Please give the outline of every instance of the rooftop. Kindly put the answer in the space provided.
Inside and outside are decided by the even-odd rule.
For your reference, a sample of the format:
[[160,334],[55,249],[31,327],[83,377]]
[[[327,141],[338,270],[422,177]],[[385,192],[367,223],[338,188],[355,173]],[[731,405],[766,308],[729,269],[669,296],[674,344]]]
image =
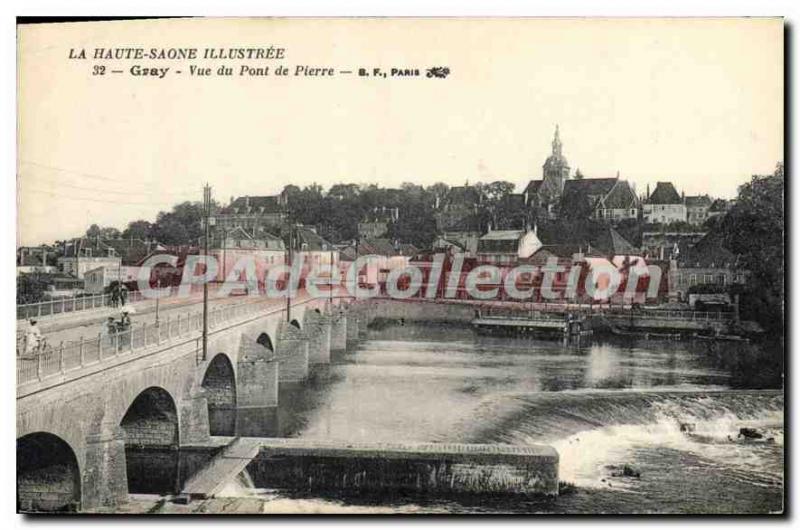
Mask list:
[[680,195],[671,182],[658,182],[654,190],[647,200],[647,204],[679,204],[683,202]]

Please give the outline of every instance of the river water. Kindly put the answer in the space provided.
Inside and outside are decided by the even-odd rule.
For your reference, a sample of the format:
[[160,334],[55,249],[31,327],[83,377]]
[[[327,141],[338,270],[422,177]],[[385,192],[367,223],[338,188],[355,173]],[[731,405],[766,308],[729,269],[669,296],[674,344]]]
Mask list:
[[[519,500],[488,499],[465,501],[413,498],[392,499],[290,498],[278,492],[257,490],[240,481],[226,488],[226,496],[262,498],[266,511],[295,512],[605,513],[765,513],[783,509],[783,399],[779,369],[762,361],[763,352],[750,345],[617,340],[595,337],[576,345],[551,341],[482,337],[467,328],[399,325],[373,330],[352,350],[334,357],[332,365],[305,386],[282,392],[276,435],[356,441],[397,441],[552,444],[560,453],[560,480],[575,487],[555,499]],[[755,442],[736,440],[740,427],[757,428],[766,438]],[[640,478],[615,476],[625,463],[640,473]],[[692,436],[681,431],[681,422],[695,425]]]

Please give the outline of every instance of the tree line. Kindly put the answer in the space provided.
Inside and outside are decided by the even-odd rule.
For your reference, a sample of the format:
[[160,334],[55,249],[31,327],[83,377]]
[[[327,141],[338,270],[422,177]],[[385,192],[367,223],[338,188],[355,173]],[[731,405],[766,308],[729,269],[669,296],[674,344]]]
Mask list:
[[[315,227],[321,236],[334,243],[350,241],[357,237],[359,221],[384,208],[398,208],[398,218],[390,227],[387,237],[422,248],[428,248],[436,236],[436,204],[445,200],[451,188],[447,184],[437,183],[427,186],[405,183],[398,188],[384,188],[376,184],[341,184],[333,184],[326,192],[318,183],[305,186],[287,185],[283,191],[286,198],[289,222]],[[110,227],[90,226],[85,235],[104,239],[127,238],[154,239],[166,245],[195,245],[203,233],[202,222],[203,210],[202,203],[187,201],[176,205],[169,211],[161,211],[153,222],[142,219],[132,221],[122,230]],[[473,185],[480,197],[480,205],[477,214],[482,225],[510,228],[523,226],[525,214],[518,205],[507,200],[514,192],[514,184],[505,180],[486,183],[479,182]],[[212,212],[222,206],[216,201],[212,206]]]

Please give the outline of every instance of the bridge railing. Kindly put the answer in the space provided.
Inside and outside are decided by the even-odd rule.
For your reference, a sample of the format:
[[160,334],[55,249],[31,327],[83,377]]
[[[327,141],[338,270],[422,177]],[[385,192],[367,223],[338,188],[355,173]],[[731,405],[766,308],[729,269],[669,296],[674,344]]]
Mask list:
[[[170,343],[179,339],[200,338],[203,326],[203,311],[190,311],[175,318],[167,317],[157,324],[139,323],[126,330],[113,333],[102,333],[90,338],[82,338],[76,341],[66,341],[56,345],[50,345],[42,351],[32,355],[24,355],[17,358],[17,384],[39,381],[85,367],[121,357],[132,357],[147,351],[154,346]],[[266,305],[275,308],[267,314],[283,311],[285,306],[268,300],[228,305],[210,309],[208,316],[209,331],[251,316],[264,310]]]
[[607,315],[623,316],[627,317],[631,315],[638,318],[646,318],[676,320],[709,321],[726,321],[733,320],[734,316],[732,312],[710,311],[672,310],[653,309],[651,310],[612,310],[607,312]]
[[[87,310],[103,307],[110,307],[112,304],[111,294],[97,294],[97,295],[74,297],[64,297],[36,303],[17,305],[17,320],[23,320],[42,317]],[[138,291],[133,291],[129,293],[126,303],[134,303],[143,300],[142,293]]]

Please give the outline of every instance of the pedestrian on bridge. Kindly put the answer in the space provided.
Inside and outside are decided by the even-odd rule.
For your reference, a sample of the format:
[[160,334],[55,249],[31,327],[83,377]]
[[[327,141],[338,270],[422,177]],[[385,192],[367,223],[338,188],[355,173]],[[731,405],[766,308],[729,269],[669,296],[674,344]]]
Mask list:
[[29,321],[29,327],[26,334],[25,347],[25,352],[26,356],[31,356],[37,354],[43,346],[43,337],[40,329],[37,324],[37,320],[31,319]]

